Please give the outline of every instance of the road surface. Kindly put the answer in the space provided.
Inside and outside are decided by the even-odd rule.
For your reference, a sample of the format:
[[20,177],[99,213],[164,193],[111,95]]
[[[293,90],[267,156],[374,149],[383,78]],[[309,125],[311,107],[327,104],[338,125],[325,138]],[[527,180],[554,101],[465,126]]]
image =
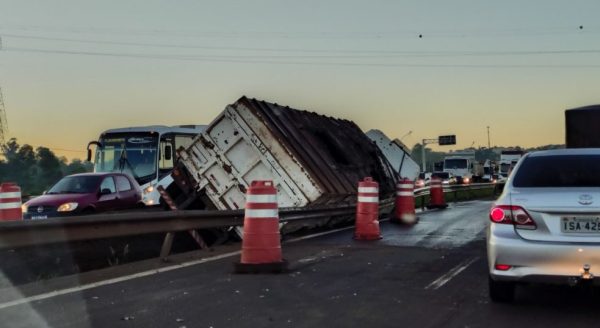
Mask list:
[[484,237],[490,201],[472,201],[453,205],[447,210],[422,213],[420,222],[411,228],[382,222],[383,239],[370,242],[353,241],[351,229],[284,244],[284,255],[291,263],[291,270],[285,274],[233,275],[233,262],[240,259],[234,249],[218,250],[192,265],[166,269],[159,273],[147,271],[118,278],[119,282],[100,280],[91,285],[91,281],[74,282],[71,289],[58,289],[49,282],[41,286],[20,287],[0,299],[0,316],[7,327],[316,327],[562,327],[597,326],[600,316],[596,308],[600,301],[594,291],[564,287],[528,286],[517,289],[517,300],[513,305],[491,303],[487,295],[487,268]]

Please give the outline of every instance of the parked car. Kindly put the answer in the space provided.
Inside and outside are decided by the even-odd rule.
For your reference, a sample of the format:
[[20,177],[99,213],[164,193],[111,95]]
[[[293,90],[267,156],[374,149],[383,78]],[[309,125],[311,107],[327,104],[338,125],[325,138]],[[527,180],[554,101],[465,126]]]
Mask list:
[[143,206],[140,187],[134,179],[127,175],[119,173],[86,173],[72,175],[64,177],[59,181],[43,195],[27,201],[22,207],[24,219],[46,219],[52,217],[86,214],[111,210],[116,210]]
[[551,283],[577,285],[586,281],[591,282],[594,275],[600,275],[600,149],[563,149],[543,151],[526,154],[515,167],[507,182],[501,195],[492,207],[490,213],[490,221],[487,233],[487,252],[489,268],[489,295],[493,301],[508,302],[513,300],[517,283]]

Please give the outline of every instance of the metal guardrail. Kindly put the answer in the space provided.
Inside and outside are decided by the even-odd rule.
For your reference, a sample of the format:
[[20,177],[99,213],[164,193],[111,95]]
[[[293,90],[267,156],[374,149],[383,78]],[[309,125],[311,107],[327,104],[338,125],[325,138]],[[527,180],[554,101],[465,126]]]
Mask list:
[[[84,216],[55,218],[48,220],[36,220],[0,222],[0,249],[15,248],[48,244],[139,235],[157,233],[164,233],[243,225],[244,215],[244,210],[207,211],[201,210],[185,210],[183,211],[171,211],[112,213]],[[353,215],[356,209],[355,205],[347,205],[338,207],[318,208],[289,208],[279,209],[280,222],[287,222]],[[457,185],[449,186],[445,192],[449,192],[459,189],[475,190],[488,188],[494,184],[473,184],[471,185]],[[394,199],[388,199],[380,202],[380,210],[392,209],[394,203]],[[428,186],[425,190],[415,190],[415,198],[429,194]]]
[[[494,187],[498,184],[494,183],[474,183],[470,184],[460,184],[442,185],[443,191],[444,193],[448,193],[457,191],[462,190],[478,190],[487,189],[491,187]],[[430,186],[425,186],[427,187],[419,188],[414,190],[415,197],[429,195]]]
[[[4,222],[0,224],[0,249],[13,248],[63,242],[68,242],[138,235],[156,233],[163,233],[243,225],[244,215],[244,210],[209,211],[199,210],[187,210],[183,211],[147,212],[139,212],[104,214],[86,216],[54,218],[49,220],[35,220]],[[279,209],[280,222],[288,222],[349,215],[355,214],[355,206],[301,209],[295,208]],[[393,201],[388,200],[381,203],[381,208],[393,207]]]

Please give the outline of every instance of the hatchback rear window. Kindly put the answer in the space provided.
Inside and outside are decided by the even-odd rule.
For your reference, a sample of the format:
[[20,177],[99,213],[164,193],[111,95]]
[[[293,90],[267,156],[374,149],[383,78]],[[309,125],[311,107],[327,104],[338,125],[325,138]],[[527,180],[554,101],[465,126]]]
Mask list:
[[514,187],[600,187],[600,155],[559,155],[553,156],[527,157],[523,162],[515,174],[513,182]]

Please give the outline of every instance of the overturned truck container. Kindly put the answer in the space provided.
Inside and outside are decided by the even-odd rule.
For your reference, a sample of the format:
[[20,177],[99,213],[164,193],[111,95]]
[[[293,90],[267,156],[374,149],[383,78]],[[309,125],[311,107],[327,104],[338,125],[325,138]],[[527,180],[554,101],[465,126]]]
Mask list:
[[358,181],[369,175],[380,183],[380,198],[392,197],[397,174],[375,144],[351,121],[333,118],[306,111],[298,110],[242,96],[237,102],[228,106],[208,127],[204,132],[196,137],[188,148],[179,150],[180,161],[173,173],[175,184],[167,190],[180,208],[188,208],[192,203],[197,208],[222,209],[244,209],[246,189],[253,180],[273,180],[277,188],[279,207],[312,207],[351,204],[355,203]]

